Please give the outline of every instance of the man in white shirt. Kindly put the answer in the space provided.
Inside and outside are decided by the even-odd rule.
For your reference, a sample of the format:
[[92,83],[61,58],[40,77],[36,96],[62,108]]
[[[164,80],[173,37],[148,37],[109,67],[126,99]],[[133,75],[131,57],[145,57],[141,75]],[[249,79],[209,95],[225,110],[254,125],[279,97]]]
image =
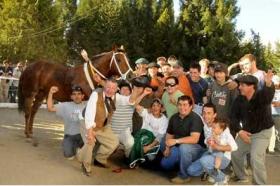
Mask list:
[[117,147],[119,143],[117,136],[113,132],[109,124],[111,120],[112,115],[115,109],[114,101],[118,85],[116,80],[110,79],[106,80],[106,81],[103,89],[93,91],[89,99],[85,112],[84,116],[85,122],[81,124],[81,133],[83,140],[85,144],[78,152],[78,159],[82,164],[82,169],[86,176],[90,176],[91,170],[91,166],[93,153],[93,149],[96,141],[100,144],[96,152],[95,157],[94,164],[108,169],[107,159],[114,151]]

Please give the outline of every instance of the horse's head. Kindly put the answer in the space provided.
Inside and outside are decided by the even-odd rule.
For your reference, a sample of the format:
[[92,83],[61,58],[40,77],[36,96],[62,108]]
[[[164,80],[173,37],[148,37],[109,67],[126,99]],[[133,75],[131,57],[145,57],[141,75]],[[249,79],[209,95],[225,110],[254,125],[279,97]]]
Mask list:
[[128,73],[133,71],[131,67],[130,66],[128,59],[126,56],[125,51],[122,45],[120,48],[114,47],[111,53],[113,53],[110,55],[112,55],[110,63],[110,69],[111,73],[115,75],[119,75],[121,79],[126,79],[128,74]]

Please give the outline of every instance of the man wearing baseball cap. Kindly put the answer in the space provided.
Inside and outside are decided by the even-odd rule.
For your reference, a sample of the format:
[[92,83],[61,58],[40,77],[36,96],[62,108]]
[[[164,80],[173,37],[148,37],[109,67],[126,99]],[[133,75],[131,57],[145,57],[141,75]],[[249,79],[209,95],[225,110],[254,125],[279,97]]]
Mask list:
[[77,85],[73,85],[72,88],[71,98],[72,102],[65,102],[58,104],[54,105],[53,102],[53,94],[57,93],[59,90],[59,88],[53,85],[50,89],[47,100],[47,105],[48,111],[52,112],[56,112],[56,116],[57,115],[63,119],[64,123],[64,134],[63,143],[62,143],[64,155],[67,159],[71,160],[75,158],[77,148],[81,148],[83,145],[83,141],[80,132],[80,115],[86,104],[83,100],[84,98],[84,94],[81,87]]
[[147,75],[148,71],[147,73],[147,69],[149,62],[147,59],[143,58],[140,58],[135,61],[136,66],[135,68],[134,75],[137,77],[143,75]]
[[252,184],[260,184],[262,185],[267,184],[267,175],[265,163],[265,158],[266,150],[269,144],[270,138],[272,134],[272,128],[274,124],[272,119],[271,108],[271,104],[275,91],[272,81],[273,74],[270,69],[265,76],[265,86],[260,90],[258,90],[258,79],[252,75],[244,75],[237,78],[239,85],[240,94],[233,103],[230,116],[232,132],[238,134],[236,138],[236,142],[238,146],[238,150],[232,153],[232,159],[233,169],[236,176],[234,181],[242,182],[244,183],[249,181],[245,169],[244,160],[247,154],[250,153],[250,159],[253,175],[253,180]]
[[228,118],[230,111],[231,106],[235,98],[237,97],[238,93],[237,88],[231,89],[228,86],[230,80],[228,80],[228,74],[227,67],[224,63],[220,63],[216,65],[214,72],[214,76],[215,80],[210,84],[206,93],[207,97],[207,101],[213,103],[215,106],[217,110],[217,116],[220,117],[224,118]]

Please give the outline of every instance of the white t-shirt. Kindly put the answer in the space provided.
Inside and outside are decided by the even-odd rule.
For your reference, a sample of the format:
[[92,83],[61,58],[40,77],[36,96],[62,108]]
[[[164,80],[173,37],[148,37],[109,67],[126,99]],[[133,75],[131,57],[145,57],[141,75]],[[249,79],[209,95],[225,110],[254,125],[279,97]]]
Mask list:
[[[226,128],[219,137],[218,142],[219,140],[219,145],[230,145],[231,147],[231,151],[226,151],[225,150],[224,155],[227,159],[231,160],[231,153],[232,151],[236,151],[237,149],[238,148],[234,138],[233,137],[230,132],[229,128]],[[208,138],[212,136],[212,128],[210,127],[205,123],[204,124],[204,128],[205,142],[206,146],[207,144],[206,142]]]
[[162,138],[166,132],[168,124],[168,120],[164,114],[161,114],[161,117],[159,118],[154,117],[151,113],[148,113],[147,109],[145,109],[143,108],[142,112],[138,114],[143,118],[143,122],[142,129],[146,129],[152,132],[156,138],[156,140],[160,142]]

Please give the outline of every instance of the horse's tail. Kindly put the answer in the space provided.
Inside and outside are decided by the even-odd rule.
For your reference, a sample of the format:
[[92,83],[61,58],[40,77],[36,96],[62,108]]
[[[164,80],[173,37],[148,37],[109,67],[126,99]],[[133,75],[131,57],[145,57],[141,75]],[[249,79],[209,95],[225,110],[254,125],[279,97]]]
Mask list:
[[22,74],[19,81],[18,90],[17,94],[18,96],[18,111],[21,112],[25,111],[25,106],[24,101],[25,103],[25,97],[24,99],[22,88],[23,78],[23,74]]

